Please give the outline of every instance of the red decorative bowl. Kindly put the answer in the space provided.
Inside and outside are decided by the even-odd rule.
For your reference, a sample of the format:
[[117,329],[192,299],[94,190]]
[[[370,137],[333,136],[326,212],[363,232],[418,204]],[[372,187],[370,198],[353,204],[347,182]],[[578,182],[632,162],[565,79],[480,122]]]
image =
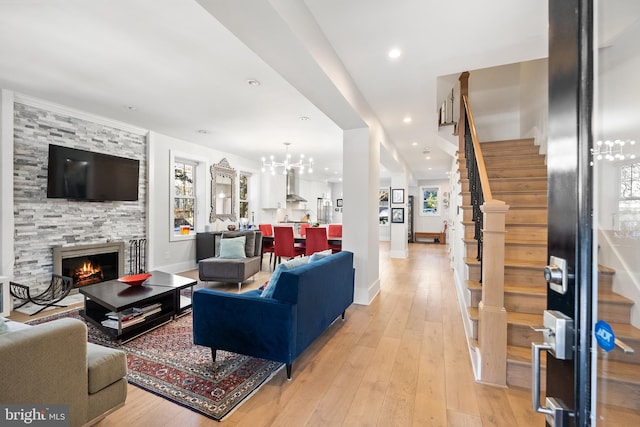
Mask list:
[[130,275],[118,278],[117,280],[120,282],[124,283],[131,286],[136,286],[140,285],[146,280],[153,275],[149,273],[144,273],[142,274]]

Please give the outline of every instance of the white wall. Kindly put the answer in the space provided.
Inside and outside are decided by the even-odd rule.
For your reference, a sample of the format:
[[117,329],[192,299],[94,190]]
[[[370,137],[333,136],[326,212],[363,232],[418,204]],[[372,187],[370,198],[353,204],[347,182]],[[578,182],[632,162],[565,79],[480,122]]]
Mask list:
[[520,138],[520,63],[471,71],[469,81],[469,97],[478,135],[481,142],[514,139]]
[[525,62],[521,64],[520,80],[521,84],[520,113],[521,118],[520,127],[520,133],[523,138],[534,138],[535,143],[540,146],[540,153],[546,153],[547,137],[548,107],[548,61],[546,58],[538,60]]
[[[172,242],[171,205],[170,191],[173,180],[172,167],[170,159],[171,152],[178,156],[198,161],[197,186],[198,203],[196,221],[197,231],[204,231],[209,222],[210,206],[210,166],[226,158],[231,166],[238,171],[252,172],[250,206],[258,207],[258,200],[256,190],[260,188],[260,163],[231,154],[167,136],[154,132],[150,132],[149,141],[149,209],[148,228],[149,268],[171,272],[177,272],[196,268],[195,234]],[[224,229],[229,222],[216,221],[210,226],[214,229]],[[259,209],[250,208],[256,215],[256,223],[260,222]],[[236,203],[236,213],[238,208]]]
[[[455,206],[455,198],[451,199],[451,190],[449,180],[418,180],[418,187],[409,187],[410,194],[414,196],[414,232],[438,232],[442,230],[444,221],[448,221],[451,210],[451,206]],[[420,186],[440,187],[440,211],[438,215],[420,215],[422,196]],[[444,191],[449,193],[449,207],[445,207],[442,201]]]

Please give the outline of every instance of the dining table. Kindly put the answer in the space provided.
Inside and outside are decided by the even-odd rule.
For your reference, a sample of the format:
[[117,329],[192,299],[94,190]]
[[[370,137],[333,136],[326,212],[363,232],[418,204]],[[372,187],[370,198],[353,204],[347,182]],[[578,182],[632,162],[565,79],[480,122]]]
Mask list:
[[[329,249],[332,249],[332,245],[334,250],[340,250],[342,246],[342,237],[327,237],[327,242],[329,246]],[[298,233],[294,233],[294,243],[306,243],[306,236],[303,236]],[[263,248],[265,245],[265,243],[273,245],[275,240],[274,236],[266,236],[262,235]],[[276,261],[276,257],[274,257],[273,263],[274,262],[273,268],[275,271]]]
[[[341,247],[342,241],[342,237],[327,237],[328,244],[333,245],[340,245]],[[306,241],[306,236],[302,236],[298,234],[294,234],[294,242],[297,243],[305,243]],[[265,243],[273,243],[274,241],[274,236],[264,236],[262,237],[263,241],[263,245]]]

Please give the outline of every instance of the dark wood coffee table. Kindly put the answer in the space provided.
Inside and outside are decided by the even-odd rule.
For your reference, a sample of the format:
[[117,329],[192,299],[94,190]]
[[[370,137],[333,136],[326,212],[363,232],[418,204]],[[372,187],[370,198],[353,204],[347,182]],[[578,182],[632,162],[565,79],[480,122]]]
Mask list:
[[[192,287],[197,283],[195,280],[158,271],[152,271],[152,276],[139,286],[130,286],[114,280],[81,287],[78,291],[85,296],[85,309],[79,314],[116,341],[125,342],[162,325],[170,321],[179,313],[184,313],[190,306],[190,302],[181,302],[180,291],[188,287]],[[128,323],[126,319],[127,312],[134,308],[141,309],[156,306],[160,307],[146,315],[139,316],[134,323]],[[115,313],[113,327],[105,326],[102,321],[108,320],[109,312]]]
[[[156,270],[149,272],[153,275],[145,281],[145,285],[150,286],[161,286],[170,287],[175,290],[175,315],[178,316],[188,313],[192,306],[191,302],[193,293],[193,287],[197,285],[197,280]],[[182,291],[188,288],[190,291],[189,296],[182,295]]]

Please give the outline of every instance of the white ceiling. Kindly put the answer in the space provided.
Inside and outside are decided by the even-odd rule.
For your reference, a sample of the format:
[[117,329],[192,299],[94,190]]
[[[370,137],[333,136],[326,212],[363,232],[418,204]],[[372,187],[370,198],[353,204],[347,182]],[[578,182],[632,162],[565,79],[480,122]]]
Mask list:
[[[0,0],[0,87],[219,149],[258,161],[263,155],[284,153],[283,141],[292,142],[291,151],[315,158],[317,174],[336,178],[342,169],[342,130],[379,122],[385,132],[383,157],[385,169],[400,170],[405,166],[415,179],[444,178],[450,163],[448,143],[437,135],[437,109],[448,88],[438,88],[438,78],[466,71],[545,57],[547,50],[547,4],[539,0],[493,0],[487,3],[474,0],[198,0]],[[387,50],[397,46],[404,52],[398,60],[388,60]],[[246,84],[249,78],[261,81],[259,87]],[[421,151],[431,149],[431,160],[426,160]],[[411,124],[402,123],[405,116],[412,116]]]

